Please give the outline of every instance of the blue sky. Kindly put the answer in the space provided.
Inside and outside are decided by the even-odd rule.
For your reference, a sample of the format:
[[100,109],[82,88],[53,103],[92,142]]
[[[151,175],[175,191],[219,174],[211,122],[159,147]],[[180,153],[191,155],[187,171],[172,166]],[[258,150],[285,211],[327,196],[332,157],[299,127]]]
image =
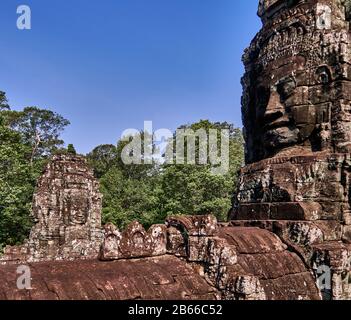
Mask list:
[[[241,57],[244,49],[262,25],[256,15],[258,0],[22,0],[1,0],[0,20],[1,50],[0,90],[6,91],[11,106],[15,109],[30,106],[48,108],[61,114],[71,121],[63,136],[66,143],[73,143],[79,152],[86,153],[99,144],[116,142],[126,128],[142,129],[144,121],[153,121],[154,129],[167,128],[173,130],[182,124],[208,119],[215,121],[227,121],[241,127],[240,101],[241,97],[240,79],[243,72]],[[17,6],[23,4],[30,5],[32,12],[32,30],[21,31],[16,28]]]

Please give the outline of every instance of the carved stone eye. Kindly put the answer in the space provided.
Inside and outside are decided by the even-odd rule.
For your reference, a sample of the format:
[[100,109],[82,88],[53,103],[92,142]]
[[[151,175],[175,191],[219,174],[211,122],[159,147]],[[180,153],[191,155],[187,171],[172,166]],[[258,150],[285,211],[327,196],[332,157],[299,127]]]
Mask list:
[[318,68],[316,72],[316,79],[318,83],[323,84],[328,84],[331,80],[331,73],[327,66],[323,66],[319,68]]
[[293,77],[289,77],[279,81],[279,82],[277,85],[277,91],[279,94],[282,100],[286,100],[287,98],[293,94],[296,88],[296,83],[294,78]]
[[256,92],[256,100],[257,112],[259,117],[264,115],[264,112],[266,108],[269,101],[270,95],[270,90],[267,88],[263,87],[259,87]]

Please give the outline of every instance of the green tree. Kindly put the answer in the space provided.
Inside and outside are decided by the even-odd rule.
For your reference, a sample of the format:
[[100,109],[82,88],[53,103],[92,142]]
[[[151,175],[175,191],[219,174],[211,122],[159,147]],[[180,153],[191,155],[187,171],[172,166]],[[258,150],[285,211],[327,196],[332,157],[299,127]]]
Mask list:
[[72,155],[76,155],[77,153],[73,144],[68,144],[67,149],[67,153]]
[[31,203],[34,190],[36,176],[28,162],[28,155],[31,151],[31,147],[23,143],[21,134],[9,128],[4,123],[4,119],[0,116],[0,247],[7,245],[12,245],[20,243],[28,236],[32,223],[30,216]]
[[[200,129],[204,129],[209,135],[209,130],[214,129],[218,131],[217,139],[217,144],[220,150],[221,139],[220,130],[229,130],[229,173],[233,180],[233,183],[236,184],[236,180],[238,176],[238,172],[244,162],[244,141],[243,137],[242,132],[239,128],[235,128],[233,124],[230,124],[226,122],[211,122],[208,120],[201,120],[198,122],[193,124],[187,125],[182,125],[179,129],[190,129],[195,132]],[[200,158],[199,157],[199,144],[197,140],[196,149],[196,159]],[[208,147],[208,152],[210,152]]]
[[10,106],[8,104],[8,100],[7,100],[5,92],[1,91],[0,92],[0,111],[6,110],[10,110]]
[[[159,208],[160,204],[159,197],[160,191],[159,172],[157,163],[147,164],[145,160],[144,145],[144,137],[150,138],[151,136],[147,133],[143,133],[124,139],[118,142],[117,147],[109,145],[102,145],[93,150],[88,156],[89,161],[93,166],[97,176],[102,175],[100,180],[101,190],[103,197],[103,223],[112,222],[120,227],[124,227],[134,220],[137,220],[147,227],[154,223],[159,222],[161,216]],[[123,154],[133,157],[134,155],[140,164],[135,163],[125,164],[122,158]],[[129,146],[133,141],[137,144],[141,154],[136,155],[136,150],[132,150]],[[150,149],[155,151],[155,146],[151,144]]]
[[69,122],[59,115],[51,111],[34,108],[26,108],[22,111],[12,111],[8,105],[6,95],[0,91],[0,249],[6,245],[12,245],[22,243],[28,236],[32,223],[31,214],[32,199],[37,180],[50,156],[62,142],[59,138],[60,133]]
[[[157,147],[152,141],[152,135],[146,132],[142,132],[138,135],[132,136],[128,138],[125,138],[117,143],[117,147],[116,152],[117,152],[116,165],[121,171],[125,178],[132,179],[141,180],[146,179],[153,176],[158,173],[158,163],[153,159],[152,163],[146,162],[151,159],[145,155],[145,149],[148,148],[148,153],[152,153],[156,151]],[[134,154],[135,160],[137,159],[139,163],[125,164],[122,158],[122,154],[126,154],[132,157]],[[129,146],[131,142],[135,142],[139,149],[139,155],[135,154],[135,150],[130,150]],[[144,146],[147,138],[151,143]]]
[[104,175],[100,181],[101,187],[101,191],[103,195],[103,223],[112,222],[122,228],[126,227],[130,222],[137,220],[147,227],[159,221],[161,217],[158,210],[159,202],[158,192],[159,184],[157,181],[157,177],[144,177],[144,179],[135,179],[126,177],[118,167],[114,167]]
[[69,121],[60,115],[52,111],[35,107],[27,107],[20,111],[5,111],[4,115],[9,126],[14,130],[21,133],[22,136],[25,143],[31,146],[30,162],[32,164],[35,159],[51,155],[55,150],[64,144],[64,141],[60,139],[60,136],[65,127],[69,125]]
[[[207,120],[202,120],[193,124],[180,126],[180,129],[190,129],[194,132],[200,129],[204,129],[208,135],[210,130],[214,129],[218,130],[217,141],[219,147],[221,143],[221,130],[229,130],[229,171],[223,175],[213,174],[211,163],[203,164],[199,164],[200,142],[196,140],[195,151],[196,165],[164,165],[161,176],[162,186],[162,193],[161,202],[163,207],[162,212],[164,216],[178,214],[207,214],[212,213],[220,220],[226,220],[228,212],[231,207],[231,202],[234,191],[236,187],[239,169],[243,165],[244,159],[243,139],[241,130],[226,122],[222,123],[217,122],[213,123]],[[187,149],[187,140],[185,140],[185,152]],[[208,148],[207,152],[211,151]]]
[[208,166],[176,165],[172,166],[167,166],[162,175],[161,182],[161,196],[160,201],[162,204],[162,216],[165,218],[170,215],[191,215],[214,214],[220,221],[225,221],[229,210],[231,206],[231,200],[233,193],[233,184],[230,176],[214,175]]
[[[194,124],[180,127],[194,130],[203,129],[207,132],[211,129],[224,129],[229,130],[229,146],[230,150],[229,171],[224,175],[217,175],[212,173],[212,168],[210,164],[200,165],[194,165],[144,164],[144,154],[142,154],[141,164],[131,164],[127,165],[122,161],[121,154],[130,141],[120,141],[115,150],[110,147],[106,150],[113,150],[113,157],[96,157],[96,154],[107,154],[104,148],[93,151],[90,155],[91,160],[95,159],[95,168],[102,168],[101,172],[105,172],[100,180],[103,197],[103,223],[112,222],[120,227],[124,227],[133,220],[137,220],[146,226],[164,221],[166,216],[177,214],[206,214],[211,213],[215,215],[221,220],[226,220],[228,212],[231,207],[231,201],[237,180],[238,172],[243,162],[244,155],[242,134],[240,130],[227,123],[212,123],[205,120]],[[196,144],[196,153],[199,154],[199,144]],[[143,151],[144,145],[142,141],[141,150]],[[222,137],[218,135],[218,143]],[[109,161],[100,161],[105,158]]]
[[109,144],[104,144],[97,147],[93,150],[86,156],[89,164],[94,170],[95,177],[100,179],[103,176],[109,171],[109,169],[116,165],[118,155],[116,146]]
[[[157,163],[145,164],[144,157],[144,141],[145,133],[141,133],[140,135],[128,138],[118,141],[117,146],[107,144],[98,146],[86,155],[89,164],[94,170],[95,176],[100,179],[112,168],[118,168],[125,178],[130,179],[137,179],[135,180],[143,179],[154,174],[157,169]],[[125,149],[134,139],[138,139],[140,146],[140,164],[132,163],[126,165],[122,159],[122,155]],[[150,149],[154,150],[157,148],[152,144]],[[132,155],[132,150],[128,153]]]

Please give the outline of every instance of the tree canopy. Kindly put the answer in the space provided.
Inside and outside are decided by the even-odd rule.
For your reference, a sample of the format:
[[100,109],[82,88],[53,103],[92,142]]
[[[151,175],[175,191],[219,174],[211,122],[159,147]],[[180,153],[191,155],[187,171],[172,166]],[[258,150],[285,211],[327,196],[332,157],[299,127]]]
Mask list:
[[7,111],[5,114],[8,125],[14,130],[21,133],[25,143],[31,146],[31,155],[30,159],[31,163],[35,160],[43,156],[47,156],[64,144],[64,141],[60,139],[60,136],[66,126],[70,125],[69,121],[60,115],[50,110],[45,109],[41,109],[37,107],[27,107],[20,111]]
[[[244,160],[243,138],[240,130],[229,123],[212,123],[206,119],[193,124],[180,126],[184,129],[192,129],[194,132],[199,129],[203,129],[208,133],[210,129],[229,130],[229,171],[223,175],[214,174],[211,170],[211,164],[199,165],[178,164],[157,163],[144,165],[131,164],[125,165],[120,156],[123,149],[128,142],[120,141],[117,146],[116,150],[111,146],[102,145],[93,150],[88,156],[101,182],[101,190],[103,194],[103,222],[112,222],[121,227],[136,219],[146,226],[163,221],[168,215],[191,214],[206,214],[211,213],[217,216],[222,221],[226,220],[237,181],[238,172]],[[218,144],[222,137],[218,134]],[[198,152],[199,144],[197,143],[196,147]]]
[[30,229],[32,225],[31,210],[33,194],[35,189],[37,180],[50,156],[63,144],[60,135],[69,122],[58,114],[46,109],[40,109],[36,107],[31,107],[25,108],[21,111],[13,111],[8,104],[8,101],[4,92],[0,91],[0,250],[6,245],[12,245],[20,243],[28,237]]
[[35,180],[35,175],[30,166],[28,160],[28,154],[30,154],[30,147],[24,144],[19,133],[9,128],[4,123],[4,119],[0,116],[0,249],[5,244],[15,244],[23,241],[28,234],[31,226],[30,212],[32,195],[34,190]]
[[7,110],[11,109],[10,108],[10,106],[8,104],[8,100],[7,100],[5,92],[1,91],[0,92],[0,111]]
[[106,144],[95,147],[91,152],[87,154],[87,158],[88,162],[94,169],[95,178],[96,177],[100,179],[100,178],[107,173],[110,168],[116,163],[117,159],[117,150],[116,146],[109,144]]
[[[157,161],[151,161],[149,152],[156,151],[158,146],[153,142],[150,146],[144,142],[150,140],[153,133],[143,132],[138,135],[121,139],[116,145],[103,144],[93,149],[86,157],[100,183],[103,200],[103,209],[102,213],[103,223],[113,222],[119,227],[123,228],[135,219],[147,227],[156,223],[162,223],[168,215],[214,214],[219,220],[226,220],[227,214],[231,207],[231,199],[237,183],[237,174],[244,160],[243,139],[240,129],[228,123],[214,123],[207,120],[202,120],[198,122],[180,126],[179,130],[198,132],[206,135],[205,141],[185,139],[185,158],[188,151],[187,146],[194,144],[195,163],[171,164],[157,157]],[[56,153],[77,154],[74,146],[70,143],[65,149],[61,134],[70,121],[52,111],[35,107],[27,107],[20,111],[11,110],[5,94],[0,91],[0,249],[6,245],[18,244],[27,238],[32,225],[31,212],[32,199],[37,180],[50,157]],[[221,174],[213,173],[214,164],[208,161],[204,162],[199,161],[204,148],[203,141],[208,142],[207,137],[211,131],[215,130],[214,142],[219,146],[227,136],[220,133],[222,129],[228,133],[229,149],[228,170]],[[140,161],[126,164],[125,157],[135,158],[140,151]],[[177,147],[176,132],[168,143],[168,147]],[[210,152],[213,146],[205,144],[206,154]],[[139,144],[137,151],[129,146]],[[220,149],[215,148],[216,157]]]

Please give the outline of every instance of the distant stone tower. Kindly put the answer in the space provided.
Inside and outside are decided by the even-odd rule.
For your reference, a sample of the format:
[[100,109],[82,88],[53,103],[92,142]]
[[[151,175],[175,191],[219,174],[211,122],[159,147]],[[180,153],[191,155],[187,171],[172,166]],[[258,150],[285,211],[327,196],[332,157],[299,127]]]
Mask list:
[[315,273],[316,277],[329,277],[332,282],[321,289],[325,297],[351,299],[351,66],[351,37],[349,15],[349,2],[341,0],[260,0],[258,13],[264,25],[244,54],[245,74],[242,80],[243,88],[242,109],[245,132],[247,166],[243,168],[233,210],[230,219],[244,225],[259,226],[274,232],[287,244],[300,255]]
[[[31,231],[30,237],[27,243],[21,248],[8,248],[6,254],[11,259],[11,253],[20,251],[24,260],[31,261],[54,260],[68,260],[97,258],[103,236],[101,225],[101,196],[98,183],[94,177],[91,169],[87,166],[86,161],[83,157],[74,155],[57,155],[51,160],[38,182],[33,201],[33,213],[35,224]],[[15,254],[12,258],[16,258]]]

